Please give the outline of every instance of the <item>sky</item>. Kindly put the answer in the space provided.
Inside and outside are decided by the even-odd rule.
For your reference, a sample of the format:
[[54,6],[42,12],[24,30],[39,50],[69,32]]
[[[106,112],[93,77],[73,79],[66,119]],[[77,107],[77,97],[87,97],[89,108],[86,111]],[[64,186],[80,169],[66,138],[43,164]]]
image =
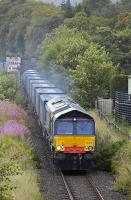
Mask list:
[[[62,3],[63,0],[40,0],[47,3],[52,3],[52,2],[57,5]],[[81,2],[83,0],[71,0],[72,4],[76,5],[74,4]]]
[[[61,4],[63,0],[40,0],[47,3],[53,3],[57,5]],[[75,5],[77,3],[81,2],[83,0],[71,0],[72,4]],[[111,0],[114,2],[119,1],[117,0]]]

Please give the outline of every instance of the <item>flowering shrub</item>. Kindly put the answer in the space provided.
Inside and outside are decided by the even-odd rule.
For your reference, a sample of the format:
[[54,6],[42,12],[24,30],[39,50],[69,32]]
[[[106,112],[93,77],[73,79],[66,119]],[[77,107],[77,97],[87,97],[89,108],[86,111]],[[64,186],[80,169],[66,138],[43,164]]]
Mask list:
[[23,139],[29,132],[29,131],[27,127],[25,125],[21,124],[14,120],[10,120],[6,122],[0,129],[0,136],[4,136],[5,134],[18,135],[20,135]]
[[10,120],[16,120],[20,122],[23,121],[23,122],[27,121],[27,116],[26,112],[15,104],[12,103],[8,101],[4,101],[6,100],[2,101],[0,99],[0,119],[3,119],[3,117],[5,121]]
[[27,123],[27,115],[25,111],[21,108],[19,107],[15,104],[8,101],[1,101],[0,99],[0,136],[4,136],[6,134],[16,135],[20,135],[22,138],[29,133],[29,131],[26,125]]
[[[14,193],[17,188],[17,180],[15,183],[13,179],[18,178],[22,181],[25,173],[25,172],[31,168],[33,169],[35,168],[37,163],[36,163],[38,159],[32,150],[31,145],[28,144],[26,140],[22,140],[28,135],[29,131],[28,127],[26,126],[28,118],[26,112],[15,104],[12,103],[8,101],[1,101],[0,99],[0,200],[10,200],[14,199]],[[34,183],[38,188],[37,183],[37,179],[33,179],[31,183],[30,182],[31,187]],[[27,181],[27,180],[25,178],[24,186]],[[28,188],[29,183],[26,183]],[[36,192],[40,195],[39,191]],[[21,137],[16,137],[17,135]],[[21,188],[20,191],[21,193]],[[32,195],[31,198],[32,200]]]

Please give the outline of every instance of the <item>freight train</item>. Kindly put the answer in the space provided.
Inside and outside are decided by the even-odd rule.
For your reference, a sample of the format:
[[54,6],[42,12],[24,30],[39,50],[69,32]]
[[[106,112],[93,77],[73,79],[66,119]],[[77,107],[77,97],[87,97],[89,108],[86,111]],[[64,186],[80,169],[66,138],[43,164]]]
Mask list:
[[42,77],[40,73],[35,70],[28,70],[23,73],[23,77],[22,79],[24,87],[28,97],[33,105],[37,115],[38,119],[43,131],[43,135],[48,141],[52,156],[55,163],[63,170],[85,170],[89,167],[91,162],[94,160],[95,154],[96,141],[95,128],[95,122],[93,118],[79,105],[73,101],[73,99],[68,96],[54,85],[44,78]]

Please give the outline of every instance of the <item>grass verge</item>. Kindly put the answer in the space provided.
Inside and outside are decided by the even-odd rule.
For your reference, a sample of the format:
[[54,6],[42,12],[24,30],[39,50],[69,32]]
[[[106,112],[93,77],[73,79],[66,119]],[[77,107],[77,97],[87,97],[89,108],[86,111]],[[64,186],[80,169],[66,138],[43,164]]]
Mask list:
[[[96,159],[96,163],[98,168],[104,170],[109,171],[116,174],[116,182],[114,188],[116,191],[123,192],[127,195],[128,199],[131,199],[131,149],[131,141],[126,139],[127,133],[121,134],[117,133],[110,129],[105,121],[101,120],[97,113],[95,111],[91,111],[90,113],[94,118],[96,122],[97,145],[96,153],[97,151]],[[125,131],[130,129],[126,128]]]
[[30,146],[23,139],[18,136],[9,136],[7,135],[1,138],[0,139],[0,191],[0,199],[3,200],[41,200],[43,199],[39,189],[39,182],[36,169],[36,157],[33,152]]
[[12,195],[15,200],[43,200],[43,198],[39,190],[38,180],[38,176],[36,171],[30,164],[27,170],[26,168],[23,173],[12,177],[11,180],[14,185],[17,185],[17,187],[13,190]]

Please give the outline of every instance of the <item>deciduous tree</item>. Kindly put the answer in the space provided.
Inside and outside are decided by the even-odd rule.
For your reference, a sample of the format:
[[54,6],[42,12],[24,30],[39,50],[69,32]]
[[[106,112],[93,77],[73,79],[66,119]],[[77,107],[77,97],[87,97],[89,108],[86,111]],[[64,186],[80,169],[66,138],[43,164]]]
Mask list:
[[74,70],[72,70],[72,77],[74,81],[74,83],[77,89],[75,93],[75,95],[77,99],[81,104],[82,105],[88,107],[92,107],[95,105],[95,101],[98,96],[109,96],[110,82],[111,78],[113,75],[115,71],[114,67],[108,53],[107,54],[104,48],[99,46],[92,43],[91,44],[87,50],[85,51],[84,56],[81,57],[80,60],[79,66]]

